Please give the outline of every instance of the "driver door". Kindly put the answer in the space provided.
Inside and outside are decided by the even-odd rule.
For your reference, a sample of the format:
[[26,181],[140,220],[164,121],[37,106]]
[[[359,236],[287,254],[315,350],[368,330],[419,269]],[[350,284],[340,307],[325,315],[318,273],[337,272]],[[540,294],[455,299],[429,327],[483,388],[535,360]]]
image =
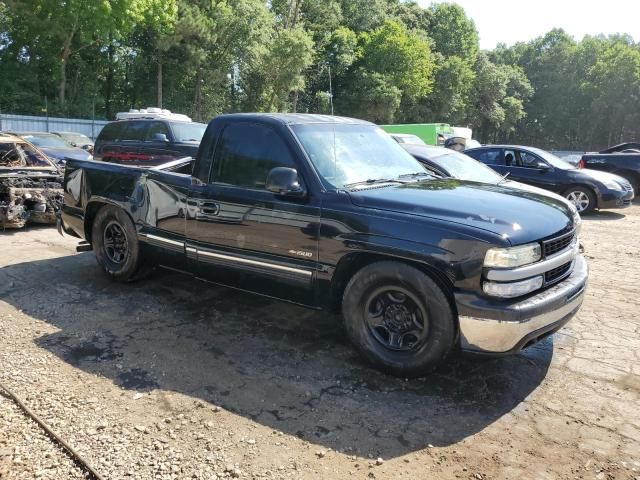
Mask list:
[[192,186],[189,196],[187,231],[189,242],[188,254],[196,257],[198,275],[218,283],[254,291],[271,296],[311,305],[313,297],[312,292],[318,261],[318,238],[320,214],[319,199],[308,194],[305,198],[282,197],[266,190],[265,185],[269,171],[276,167],[296,168],[302,178],[301,171],[290,146],[281,135],[269,126],[244,122],[234,122],[225,126],[215,147],[208,182]]
[[510,178],[524,183],[548,190],[555,191],[559,191],[557,179],[554,174],[554,169],[545,161],[540,157],[530,152],[516,149],[512,151],[515,158],[514,165]]

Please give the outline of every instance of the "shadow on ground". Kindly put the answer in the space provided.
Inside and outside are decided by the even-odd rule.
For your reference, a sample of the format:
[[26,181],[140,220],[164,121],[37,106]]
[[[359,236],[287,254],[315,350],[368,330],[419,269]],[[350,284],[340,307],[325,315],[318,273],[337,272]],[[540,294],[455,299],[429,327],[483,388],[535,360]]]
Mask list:
[[103,277],[90,253],[47,260],[10,265],[0,270],[0,299],[60,329],[57,333],[37,338],[37,344],[78,368],[107,377],[125,389],[145,390],[160,389],[175,391],[216,404],[262,424],[328,448],[348,450],[356,445],[361,453],[382,452],[387,459],[432,445],[449,445],[478,432],[516,407],[544,378],[552,356],[553,344],[548,339],[520,355],[490,361],[456,357],[439,371],[426,378],[407,381],[382,374],[365,365],[350,346],[337,317],[206,284],[179,274],[159,271],[143,282],[125,285],[115,284]]
[[598,210],[591,214],[580,217],[584,220],[589,221],[597,220],[595,221],[608,221],[619,220],[624,219],[626,215],[622,213],[617,212],[608,210]]

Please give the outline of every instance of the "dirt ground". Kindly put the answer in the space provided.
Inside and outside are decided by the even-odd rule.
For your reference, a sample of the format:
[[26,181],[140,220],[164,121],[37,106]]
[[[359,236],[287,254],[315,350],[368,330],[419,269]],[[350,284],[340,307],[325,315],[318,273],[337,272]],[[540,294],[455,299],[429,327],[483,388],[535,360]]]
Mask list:
[[[75,254],[76,239],[60,237],[52,227],[0,232],[0,381],[19,396],[106,479],[217,479],[221,478],[364,479],[640,479],[640,204],[619,212],[602,212],[584,221],[582,238],[592,271],[586,300],[578,316],[556,335],[513,357],[489,360],[455,357],[448,365],[427,378],[405,381],[373,371],[351,350],[338,318],[199,282],[179,274],[159,271],[147,280],[127,285],[112,284],[101,274],[91,252]],[[8,399],[0,394],[0,479],[83,478],[81,471]]]

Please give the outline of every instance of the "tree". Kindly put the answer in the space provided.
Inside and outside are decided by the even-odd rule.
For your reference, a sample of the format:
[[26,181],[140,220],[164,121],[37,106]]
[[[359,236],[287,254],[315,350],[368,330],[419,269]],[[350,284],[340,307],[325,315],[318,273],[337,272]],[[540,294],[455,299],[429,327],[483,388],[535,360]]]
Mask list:
[[290,98],[291,94],[302,91],[305,85],[304,71],[308,68],[313,59],[313,42],[309,34],[300,28],[292,28],[275,31],[268,45],[261,53],[255,66],[249,69],[243,77],[242,86],[247,95],[245,106],[248,110],[265,111],[288,111],[295,107]]
[[504,136],[511,134],[514,130],[516,125],[525,117],[524,102],[533,93],[532,88],[522,70],[509,65],[497,65],[491,62],[486,54],[482,53],[478,55],[475,67],[475,80],[472,95],[473,100],[469,113],[470,123],[479,130],[479,137],[481,141],[486,142],[495,141],[500,133]]
[[14,37],[29,54],[36,56],[58,57],[58,100],[61,106],[65,106],[67,86],[67,71],[72,54],[90,46],[116,38],[121,38],[138,23],[146,21],[156,23],[170,22],[175,14],[175,2],[159,0],[112,0],[108,2],[101,0],[7,0],[7,4],[13,16],[19,18],[24,25],[23,32],[28,35],[22,38]]
[[[395,21],[387,20],[384,25],[370,32],[360,34],[358,41],[357,61],[339,82],[340,94],[336,97],[341,110],[347,114],[356,115],[375,121],[387,121],[395,117],[401,101],[411,102],[420,97],[428,95],[433,87],[433,74],[434,66],[433,59],[428,43],[418,35],[409,31],[402,25]],[[391,109],[382,114],[380,107]]]
[[434,50],[440,53],[446,57],[456,56],[473,64],[479,49],[479,45],[478,34],[473,21],[467,17],[463,9],[459,5],[451,3],[438,3],[432,5],[429,9],[430,19],[428,28],[428,33],[434,44]]
[[158,39],[158,48],[171,58],[179,59],[180,65],[189,74],[181,73],[192,92],[191,111],[194,118],[199,121],[221,111],[224,105],[223,101],[235,86],[230,83],[229,78],[238,66],[250,64],[255,61],[255,53],[269,37],[273,27],[273,19],[261,0],[219,0],[215,2],[208,0],[182,0],[179,5],[178,17],[172,32]]

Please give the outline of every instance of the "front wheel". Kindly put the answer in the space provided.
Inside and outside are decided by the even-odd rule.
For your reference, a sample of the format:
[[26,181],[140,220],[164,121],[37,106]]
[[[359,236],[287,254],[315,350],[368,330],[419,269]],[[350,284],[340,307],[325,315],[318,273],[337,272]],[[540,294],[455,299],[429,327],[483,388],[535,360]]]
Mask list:
[[92,239],[93,249],[98,263],[109,277],[116,281],[127,282],[133,280],[141,265],[141,258],[136,229],[131,219],[122,209],[111,206],[105,206],[98,211],[92,229]]
[[570,187],[565,193],[565,198],[573,204],[581,215],[584,215],[592,213],[596,207],[596,198],[593,192],[587,188],[578,186]]
[[346,328],[350,338],[363,356],[380,369],[399,376],[410,377],[425,375],[441,363],[453,347],[456,331],[453,311],[442,289],[430,278],[418,269],[402,263],[387,261],[382,261],[368,265],[356,273],[347,286],[343,297],[342,310]]

